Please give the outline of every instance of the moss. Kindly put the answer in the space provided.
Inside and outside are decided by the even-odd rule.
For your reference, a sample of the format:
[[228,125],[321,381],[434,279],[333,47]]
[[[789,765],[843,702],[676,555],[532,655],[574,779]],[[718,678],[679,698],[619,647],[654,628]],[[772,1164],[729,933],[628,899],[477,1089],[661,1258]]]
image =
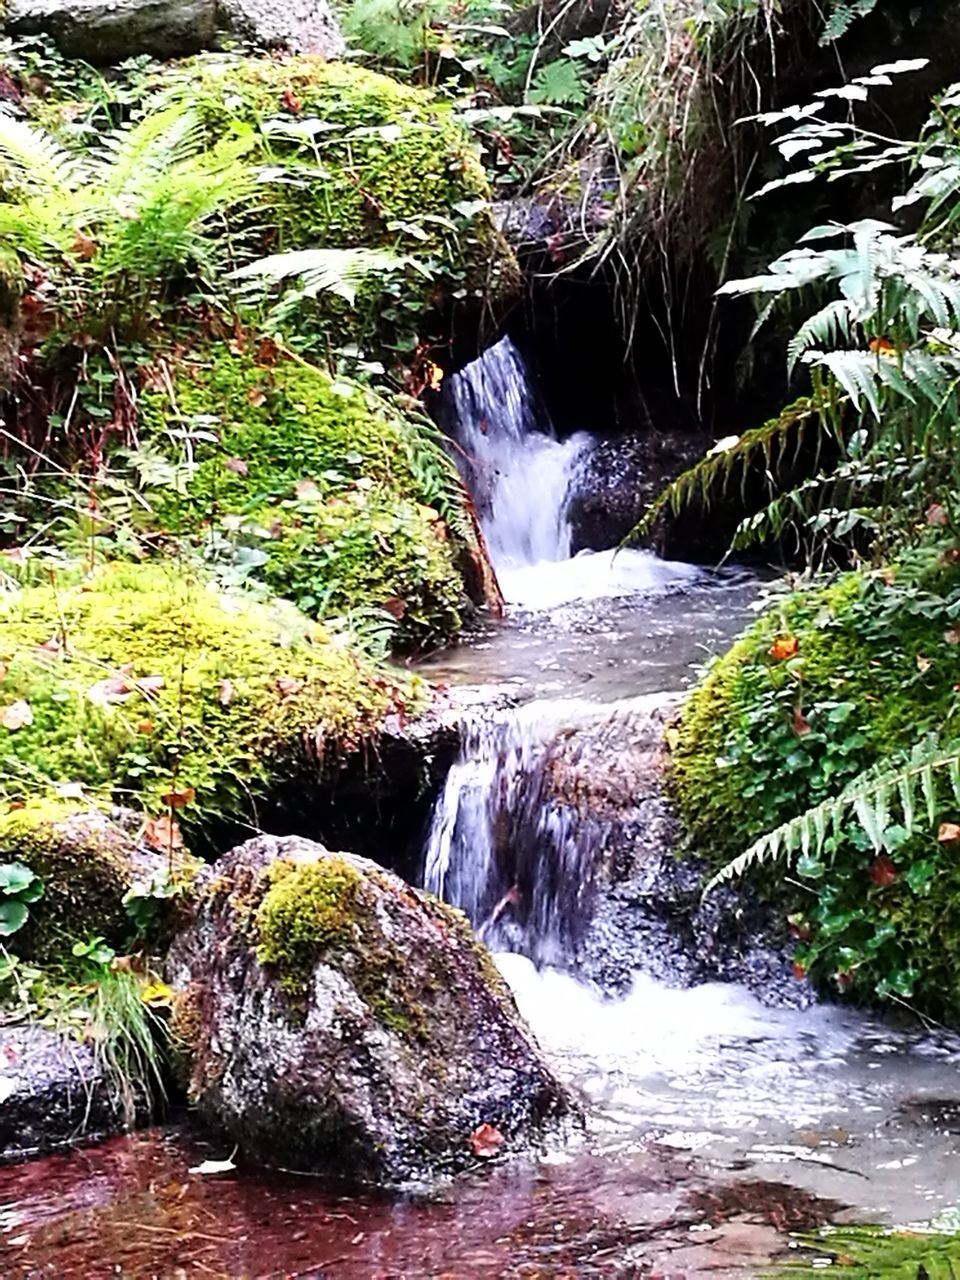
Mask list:
[[15,731],[0,727],[0,797],[18,801],[54,783],[76,783],[103,799],[131,799],[150,812],[162,812],[170,792],[182,792],[180,820],[189,833],[218,818],[255,819],[256,803],[280,777],[308,763],[299,744],[307,737],[319,757],[330,744],[348,747],[375,731],[385,711],[409,692],[358,655],[331,642],[322,630],[287,605],[267,605],[246,595],[221,593],[190,574],[183,564],[108,565],[82,579],[59,578],[51,585],[28,587],[0,598],[0,707],[25,701],[32,719]]
[[416,984],[411,982],[409,962],[401,950],[385,938],[377,913],[377,887],[392,893],[388,879],[371,873],[369,880],[347,861],[332,853],[314,862],[303,863],[280,859],[261,874],[258,891],[263,894],[255,915],[258,961],[274,968],[280,986],[292,999],[291,1009],[296,1015],[308,990],[310,977],[317,964],[327,964],[342,970],[376,1021],[402,1037],[428,1039],[429,1032]]
[[[212,521],[252,560],[266,585],[316,615],[333,615],[371,606],[387,607],[397,618],[400,647],[418,647],[448,638],[459,629],[463,586],[456,565],[458,541],[432,505],[410,428],[379,403],[373,409],[361,389],[333,381],[321,371],[289,359],[260,364],[254,354],[232,355],[225,345],[205,359],[181,364],[176,381],[177,414],[216,429],[219,441],[197,444],[195,468],[182,498],[168,490],[159,500],[159,516],[171,530],[190,531]],[[162,442],[171,409],[166,395],[146,392],[140,401],[144,429]]]
[[283,139],[283,130],[323,123],[314,134],[324,179],[286,187],[286,204],[273,209],[280,233],[278,249],[313,245],[393,247],[398,239],[397,222],[415,222],[425,236],[409,242],[426,258],[435,255],[452,264],[463,259],[463,249],[474,250],[474,268],[485,267],[494,238],[489,221],[479,223],[466,247],[451,232],[458,202],[487,198],[489,190],[482,164],[468,132],[453,116],[451,102],[361,67],[305,56],[268,59],[204,55],[181,64],[181,74],[199,116],[219,133],[241,121],[265,129],[264,156],[269,159],[295,154]]
[[44,893],[31,907],[27,925],[14,937],[11,944],[18,953],[39,960],[55,960],[69,954],[71,943],[97,932],[113,945],[121,945],[131,930],[122,901],[133,880],[131,856],[135,844],[129,835],[106,815],[79,802],[48,798],[31,800],[22,807],[0,814],[0,862],[16,860],[28,865],[43,881]]

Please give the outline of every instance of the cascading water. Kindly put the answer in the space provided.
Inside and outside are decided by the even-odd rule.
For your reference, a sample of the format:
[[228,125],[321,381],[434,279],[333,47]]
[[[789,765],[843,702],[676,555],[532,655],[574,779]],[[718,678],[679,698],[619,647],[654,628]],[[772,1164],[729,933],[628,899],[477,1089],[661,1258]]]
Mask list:
[[575,700],[535,701],[521,708],[479,716],[466,725],[460,759],[452,766],[434,813],[426,848],[424,886],[464,910],[485,942],[493,949],[520,952],[540,963],[560,963],[575,950],[590,910],[594,872],[604,837],[597,824],[581,818],[575,807],[561,803],[556,790],[559,761],[553,746],[565,730],[599,717],[604,707]]
[[520,352],[507,336],[448,380],[445,393],[455,425],[460,469],[474,499],[490,556],[508,603],[532,609],[548,608],[577,599],[608,597],[661,588],[675,580],[696,576],[691,567],[665,563],[648,553],[635,550],[586,552],[571,558],[570,502],[584,461],[592,446],[590,435],[582,432],[558,441],[548,415],[533,387]]

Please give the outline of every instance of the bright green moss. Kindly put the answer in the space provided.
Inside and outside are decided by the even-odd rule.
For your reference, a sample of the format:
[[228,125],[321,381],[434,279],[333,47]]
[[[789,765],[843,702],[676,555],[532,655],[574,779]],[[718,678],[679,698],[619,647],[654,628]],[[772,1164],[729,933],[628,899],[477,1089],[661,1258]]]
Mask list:
[[[373,408],[360,388],[333,382],[324,372],[290,360],[261,365],[253,355],[236,356],[223,347],[207,360],[181,364],[176,383],[177,413],[217,433],[217,443],[199,443],[195,455],[197,465],[181,498],[169,491],[160,498],[159,516],[171,530],[191,531],[206,525],[219,529],[241,556],[254,557],[258,575],[275,592],[317,616],[329,616],[368,606],[386,606],[398,620],[400,645],[413,648],[448,638],[459,629],[463,586],[455,563],[458,542],[436,509],[430,506],[413,430],[378,402]],[[140,407],[144,425],[159,441],[170,414],[170,400],[161,393],[145,393]]]
[[275,966],[284,989],[291,994],[302,994],[312,969],[324,958],[339,958],[356,944],[359,933],[355,919],[363,881],[359,873],[341,858],[327,857],[312,863],[300,864],[282,860],[267,869],[263,876],[268,888],[255,916],[259,939],[257,957],[261,964]]
[[180,815],[189,830],[216,818],[254,818],[256,798],[268,794],[277,777],[297,768],[298,745],[306,735],[321,751],[326,743],[350,744],[375,730],[388,705],[406,692],[358,655],[329,641],[324,632],[287,605],[268,605],[242,594],[224,595],[192,576],[182,563],[108,566],[81,580],[31,587],[0,597],[0,709],[22,701],[29,709],[29,722],[16,729],[0,728],[0,797],[19,799],[60,782],[80,783],[98,798],[132,801],[148,810],[161,811],[164,793],[188,789],[196,794]]
[[[307,994],[310,977],[317,965],[328,964],[343,972],[376,1021],[401,1036],[428,1037],[428,1027],[418,999],[420,981],[411,977],[413,967],[400,949],[385,939],[377,913],[376,888],[345,859],[328,854],[315,862],[303,863],[282,859],[270,865],[261,875],[259,891],[266,890],[255,913],[258,962],[273,968],[282,989],[292,998],[294,1010]],[[381,892],[393,892],[388,881],[380,877]]]

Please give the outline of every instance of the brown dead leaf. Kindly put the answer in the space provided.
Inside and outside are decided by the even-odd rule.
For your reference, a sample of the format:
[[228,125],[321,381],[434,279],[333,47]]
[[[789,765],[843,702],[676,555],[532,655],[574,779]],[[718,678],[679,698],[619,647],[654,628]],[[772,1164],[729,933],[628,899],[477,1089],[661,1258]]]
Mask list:
[[82,260],[87,261],[91,260],[97,254],[97,246],[95,242],[83,232],[78,229],[75,234],[72,248],[75,255]]
[[886,887],[896,879],[897,875],[895,866],[890,856],[884,853],[879,855],[872,864],[869,870],[869,877],[872,883],[880,887]]
[[279,676],[275,682],[275,687],[283,699],[291,698],[299,694],[303,687],[303,681],[292,677],[284,676]]
[[0,712],[0,724],[6,729],[13,732],[32,724],[34,719],[32,710],[28,702],[21,699],[10,704]]
[[302,103],[291,87],[287,87],[284,91],[282,97],[282,103],[285,109],[294,114],[298,114],[302,109]]
[[228,707],[233,700],[235,693],[233,682],[228,678],[224,678],[219,682],[218,695],[218,700],[223,707]]
[[811,731],[811,726],[800,708],[796,707],[793,713],[793,726],[798,736],[804,736]]
[[406,604],[404,600],[397,596],[392,596],[385,600],[382,605],[383,609],[387,611],[390,615],[398,621],[403,618],[406,612]]
[[960,840],[960,824],[953,822],[944,822],[940,824],[938,832],[938,841],[942,843],[954,843]]
[[266,400],[266,392],[260,387],[254,386],[249,389],[247,393],[247,399],[251,406],[256,407],[262,406]]
[[247,462],[239,457],[229,457],[224,464],[226,469],[238,475],[243,478],[247,477],[249,470]]
[[505,1142],[504,1135],[495,1127],[487,1123],[483,1123],[474,1130],[470,1137],[470,1144],[473,1154],[481,1158],[491,1158],[496,1155]]
[[929,525],[937,527],[946,527],[949,523],[949,518],[945,508],[939,502],[933,502],[927,509],[925,515],[926,520]]
[[181,809],[192,803],[195,798],[195,789],[191,787],[186,787],[178,789],[173,789],[161,795],[162,802],[173,809]]
[[153,733],[155,728],[153,721],[149,719],[142,719],[136,726],[138,734],[149,735]]
[[148,819],[145,824],[143,836],[144,842],[151,848],[159,852],[168,853],[183,848],[183,842],[178,823],[166,813],[155,819]]

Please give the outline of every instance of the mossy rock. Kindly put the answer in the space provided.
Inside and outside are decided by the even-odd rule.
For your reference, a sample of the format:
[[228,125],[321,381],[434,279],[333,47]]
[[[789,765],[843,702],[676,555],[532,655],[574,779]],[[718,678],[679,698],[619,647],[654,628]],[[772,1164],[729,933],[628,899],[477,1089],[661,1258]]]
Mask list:
[[[397,621],[397,646],[410,649],[447,640],[458,631],[466,593],[458,567],[470,530],[459,502],[462,493],[445,458],[418,441],[415,428],[358,386],[333,380],[324,372],[297,361],[231,353],[225,345],[180,361],[176,375],[176,415],[164,393],[145,392],[140,403],[143,428],[162,448],[165,428],[186,422],[204,429],[181,495],[170,489],[157,495],[158,515],[168,529],[183,533],[214,527],[242,564],[246,561],[270,589],[315,615],[330,616],[373,607],[388,610]],[[433,502],[444,504],[445,519]]]
[[486,952],[459,914],[367,860],[292,837],[263,837],[241,845],[204,873],[194,920],[176,939],[169,958],[169,978],[177,990],[173,1021],[192,1100],[206,1118],[226,1130],[250,1157],[284,1167],[389,1183],[466,1166],[475,1160],[470,1138],[481,1125],[494,1126],[514,1150],[569,1110],[569,1099],[545,1062]]
[[[474,142],[446,100],[358,66],[307,56],[274,58],[204,55],[183,63],[159,83],[162,95],[186,94],[215,141],[241,123],[257,129],[257,158],[266,165],[294,165],[294,179],[272,184],[266,209],[257,210],[256,226],[269,229],[261,251],[274,253],[311,248],[375,248],[414,256],[419,264],[403,271],[394,287],[361,285],[354,305],[326,293],[316,313],[327,344],[359,341],[371,351],[423,332],[424,313],[449,305],[453,298],[473,295],[475,308],[518,287],[519,274],[514,255],[493,225],[487,205],[491,192]],[[307,147],[293,142],[296,135],[309,140]]]
[[[755,839],[834,796],[872,765],[906,763],[911,748],[928,738],[950,741],[958,736],[960,645],[956,644],[960,572],[957,556],[934,543],[881,572],[858,569],[823,585],[805,586],[782,597],[711,667],[684,707],[672,744],[672,789],[691,847],[718,868],[746,849]],[[901,825],[895,797],[877,847],[853,814],[828,834],[823,851],[794,852],[787,874],[782,863],[753,870],[755,890],[781,903],[799,939],[798,963],[823,985],[872,998],[898,998],[936,1016],[960,1022],[960,990],[953,961],[960,934],[955,855],[937,838],[939,822],[955,815],[945,786],[934,823],[918,821],[912,835]]]
[[[59,960],[69,956],[71,943],[98,934],[113,946],[121,947],[132,933],[131,921],[124,907],[124,896],[139,884],[144,886],[168,864],[160,852],[152,852],[140,843],[137,814],[126,813],[113,816],[80,801],[50,797],[31,800],[0,815],[0,862],[18,861],[29,867],[43,882],[43,894],[30,905],[28,921],[8,943],[17,954],[43,961]],[[177,854],[176,869],[187,872],[187,862]]]
[[179,562],[111,565],[84,576],[67,576],[0,595],[0,799],[17,802],[57,783],[72,783],[102,804],[116,800],[158,815],[173,804],[188,835],[224,819],[255,821],[258,803],[279,779],[286,781],[325,756],[353,750],[364,737],[375,733],[386,711],[411,697],[413,686],[390,678],[358,654],[338,644],[288,604],[267,604],[244,593],[217,591]]

